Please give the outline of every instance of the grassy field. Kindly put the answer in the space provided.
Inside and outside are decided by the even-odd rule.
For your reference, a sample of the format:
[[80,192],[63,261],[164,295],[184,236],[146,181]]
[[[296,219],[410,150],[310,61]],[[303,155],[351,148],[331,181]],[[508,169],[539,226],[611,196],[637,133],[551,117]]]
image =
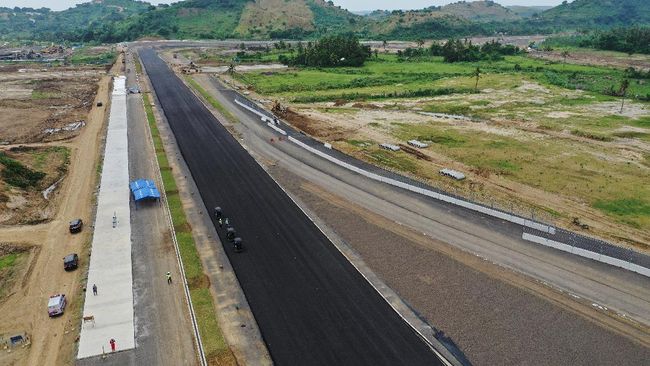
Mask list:
[[111,49],[103,47],[83,47],[74,50],[74,53],[69,57],[68,62],[73,65],[87,64],[98,65],[113,65],[117,58],[117,52]]
[[190,291],[191,301],[195,311],[200,334],[206,356],[210,364],[234,364],[234,358],[227,344],[219,326],[212,297],[209,288],[209,281],[204,273],[199,255],[182,204],[176,183],[170,166],[166,156],[162,140],[158,131],[152,107],[147,93],[143,94],[145,110],[161,172],[167,203],[169,207],[184,268]]
[[[478,85],[482,89],[503,87],[504,83],[501,79],[518,80],[533,80],[545,85],[573,89],[581,89],[601,95],[611,87],[618,90],[620,83],[625,77],[625,71],[618,69],[548,62],[521,56],[508,56],[503,61],[475,63],[444,63],[440,57],[432,57],[415,61],[399,61],[395,55],[381,54],[361,68],[348,68],[289,70],[271,73],[265,72],[238,74],[239,81],[254,86],[257,91],[263,94],[284,98],[290,101],[323,101],[339,99],[382,99],[403,95],[408,97],[407,92],[415,94],[420,90],[422,96],[436,95],[435,91],[445,88],[453,88],[449,94],[459,91],[472,91],[476,81],[471,75],[478,64],[484,73]],[[627,95],[650,98],[650,84],[645,80],[632,78]]]
[[[400,60],[394,55],[381,54],[361,68],[299,69],[235,74],[234,78],[268,99],[278,99],[300,113],[331,127],[351,131],[344,141],[332,141],[337,147],[378,165],[409,174],[468,193],[475,186],[472,178],[466,183],[445,183],[436,172],[450,161],[460,163],[459,168],[472,173],[479,183],[492,182],[493,186],[486,185],[483,194],[491,201],[496,194],[495,187],[504,186],[504,179],[532,188],[526,193],[518,186],[506,184],[512,199],[520,199],[567,222],[584,213],[579,207],[585,206],[641,233],[642,241],[650,240],[643,228],[650,226],[650,132],[650,78],[631,78],[625,104],[621,114],[621,97],[610,95],[613,88],[617,92],[622,79],[631,76],[620,68],[567,64],[517,56],[508,56],[503,61],[449,64],[436,57],[405,61]],[[405,152],[390,152],[378,149],[377,144],[382,142],[403,143],[411,138],[431,143],[424,153],[431,157],[432,162],[423,161]],[[574,203],[552,203],[531,190],[539,190]],[[482,70],[478,82],[472,74],[477,66]],[[435,114],[452,115],[449,119]],[[607,235],[623,236],[611,231]]]
[[20,264],[28,257],[29,253],[28,251],[19,251],[17,252],[11,253],[0,256],[0,297],[4,296],[6,291],[9,290],[13,282],[15,272]]

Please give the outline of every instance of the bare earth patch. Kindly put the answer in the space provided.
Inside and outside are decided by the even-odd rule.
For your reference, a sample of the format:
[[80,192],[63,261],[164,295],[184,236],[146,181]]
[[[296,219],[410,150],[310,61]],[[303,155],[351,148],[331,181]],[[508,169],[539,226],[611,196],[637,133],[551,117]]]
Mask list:
[[101,75],[105,74],[105,70],[89,68],[80,70],[64,69],[34,69],[26,68],[11,72],[4,70],[0,75],[0,143],[9,144],[39,142],[66,139],[78,134],[77,130],[61,129],[75,122],[84,121],[87,114],[91,107],[97,88],[97,83]]
[[43,191],[61,181],[67,172],[69,160],[69,150],[64,147],[51,146],[53,147],[15,147],[7,149],[0,149],[8,157],[35,171],[45,173],[44,177],[33,186],[24,188],[13,186],[0,177],[0,196],[5,197],[4,202],[0,198],[0,225],[32,224],[45,222],[54,217],[58,203],[58,191],[55,185],[50,191],[48,195],[44,195]]

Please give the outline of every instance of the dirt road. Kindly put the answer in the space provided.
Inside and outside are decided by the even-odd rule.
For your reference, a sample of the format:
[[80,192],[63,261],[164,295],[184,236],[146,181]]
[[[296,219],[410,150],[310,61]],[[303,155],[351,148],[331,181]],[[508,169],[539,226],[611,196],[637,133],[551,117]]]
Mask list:
[[[26,331],[31,337],[32,344],[26,357],[17,361],[16,365],[62,365],[71,364],[74,358],[75,340],[80,322],[80,303],[82,299],[83,274],[87,268],[90,238],[92,234],[92,228],[88,226],[79,234],[73,236],[68,231],[68,220],[81,217],[86,223],[92,222],[94,207],[94,195],[98,177],[97,170],[106,118],[106,102],[109,97],[111,76],[105,76],[100,80],[98,91],[88,116],[86,125],[77,137],[63,144],[71,149],[69,170],[69,174],[62,184],[59,192],[54,199],[58,200],[58,210],[52,222],[36,226],[27,226],[0,228],[0,242],[21,242],[40,247],[40,252],[32,265],[33,269],[22,282],[19,289],[0,305],[0,333]],[[58,293],[65,293],[69,300],[68,309],[62,317],[50,319],[47,314],[47,301],[49,296]],[[73,252],[80,254],[80,269],[73,272],[64,272],[62,264],[62,257]],[[121,64],[118,59],[113,71],[117,71]],[[104,106],[96,107],[96,101],[102,101]]]

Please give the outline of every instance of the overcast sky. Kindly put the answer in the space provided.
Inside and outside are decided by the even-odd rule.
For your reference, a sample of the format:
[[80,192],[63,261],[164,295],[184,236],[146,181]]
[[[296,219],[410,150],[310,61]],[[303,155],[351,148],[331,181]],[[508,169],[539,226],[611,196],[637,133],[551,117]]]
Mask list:
[[[404,1],[386,0],[334,0],[335,4],[352,11],[383,9],[417,9],[435,5],[442,5],[457,1],[433,0],[408,0]],[[23,7],[31,7],[36,8],[47,7],[54,10],[62,10],[86,1],[82,0],[0,0],[0,6],[12,8],[16,6]],[[496,2],[505,5],[559,5],[563,0],[496,0]],[[171,3],[179,1],[177,0],[152,0],[148,2],[155,3]]]

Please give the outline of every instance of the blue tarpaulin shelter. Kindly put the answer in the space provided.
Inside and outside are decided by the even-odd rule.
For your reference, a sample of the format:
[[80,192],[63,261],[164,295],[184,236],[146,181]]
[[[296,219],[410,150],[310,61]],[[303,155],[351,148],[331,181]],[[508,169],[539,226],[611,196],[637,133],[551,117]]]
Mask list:
[[152,180],[144,179],[138,179],[130,183],[130,188],[136,202],[141,200],[152,199],[160,199],[160,193]]

